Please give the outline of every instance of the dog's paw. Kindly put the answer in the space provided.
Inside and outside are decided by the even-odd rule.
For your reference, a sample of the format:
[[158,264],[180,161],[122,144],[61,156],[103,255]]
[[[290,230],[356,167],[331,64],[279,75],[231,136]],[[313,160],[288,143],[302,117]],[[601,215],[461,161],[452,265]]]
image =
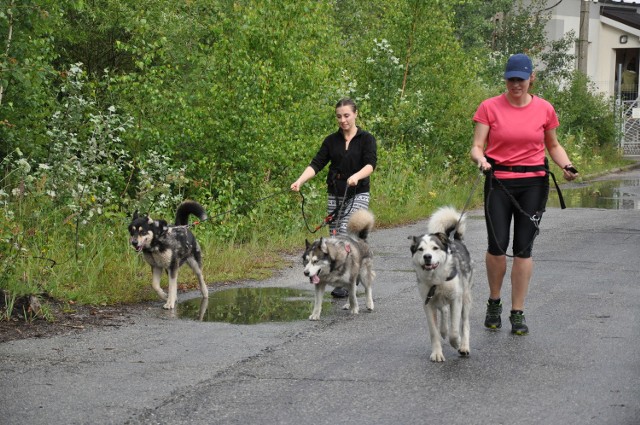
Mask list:
[[320,319],[320,315],[313,314],[309,316],[309,320],[312,321],[318,321]]
[[445,358],[442,352],[435,352],[435,351],[431,353],[430,360],[433,362],[444,362],[445,360]]
[[165,309],[170,310],[175,308],[175,304],[173,304],[168,302],[163,305],[164,310]]
[[342,309],[345,310],[350,310],[351,314],[359,314],[359,307],[357,306],[353,308],[352,309],[350,303],[347,303],[343,305]]
[[455,349],[459,350],[460,348],[461,339],[458,335],[458,337],[450,337],[449,341],[451,346]]
[[460,348],[458,351],[461,357],[466,357],[470,355],[470,350],[467,348]]

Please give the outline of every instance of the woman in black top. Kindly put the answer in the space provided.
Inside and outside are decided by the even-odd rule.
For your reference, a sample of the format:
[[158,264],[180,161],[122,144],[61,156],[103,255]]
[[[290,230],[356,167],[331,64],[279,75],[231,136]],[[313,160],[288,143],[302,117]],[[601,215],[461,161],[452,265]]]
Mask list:
[[[369,133],[357,127],[355,123],[358,114],[356,105],[353,100],[346,98],[337,102],[335,110],[336,116],[340,129],[336,132],[331,134],[325,138],[319,150],[309,165],[295,182],[291,184],[291,189],[298,192],[301,186],[307,181],[312,178],[330,162],[327,180],[327,189],[328,193],[327,210],[328,216],[337,210],[335,220],[329,223],[331,235],[346,234],[347,223],[351,215],[359,209],[368,209],[370,197],[370,176],[376,167],[377,157],[377,146],[375,138]],[[348,297],[348,291],[341,288],[336,288],[331,292],[334,297]],[[344,200],[344,205],[338,204]]]
[[357,116],[357,108],[354,101],[350,99],[342,99],[336,105],[336,118],[339,124],[339,130],[325,138],[319,150],[309,165],[291,186],[292,190],[299,191],[301,186],[323,169],[330,162],[327,178],[328,198],[327,210],[330,215],[344,198],[345,204],[341,206],[339,220],[330,223],[330,235],[341,234],[346,234],[347,222],[352,213],[359,209],[368,208],[370,196],[370,176],[376,167],[377,157],[377,147],[375,138],[369,133],[357,127],[355,123]]

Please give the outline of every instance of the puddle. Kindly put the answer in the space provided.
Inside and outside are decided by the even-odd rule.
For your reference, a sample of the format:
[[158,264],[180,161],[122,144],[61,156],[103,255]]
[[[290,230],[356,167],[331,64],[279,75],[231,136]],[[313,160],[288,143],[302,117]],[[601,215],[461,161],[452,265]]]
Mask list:
[[[591,208],[614,209],[640,209],[640,180],[636,179],[630,180],[607,180],[590,182],[577,186],[566,186],[561,189],[566,204],[568,208]],[[547,206],[552,207],[560,207],[556,191],[552,190],[550,194]]]
[[[313,308],[314,291],[287,288],[268,287],[264,288],[237,288],[213,292],[209,294],[209,299],[196,298],[177,304],[176,313],[179,318],[211,322],[222,322],[236,324],[253,324],[267,322],[283,322],[307,320]],[[327,311],[332,303],[328,300],[323,302],[323,311]],[[330,292],[326,291],[325,296]]]

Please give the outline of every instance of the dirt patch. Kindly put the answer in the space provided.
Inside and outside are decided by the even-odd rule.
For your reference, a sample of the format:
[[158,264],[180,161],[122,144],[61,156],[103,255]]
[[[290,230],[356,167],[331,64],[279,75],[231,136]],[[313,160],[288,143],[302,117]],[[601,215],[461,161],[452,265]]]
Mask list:
[[[97,327],[116,327],[133,323],[136,316],[149,307],[149,305],[83,306],[63,304],[50,299],[44,300],[41,304],[46,304],[47,320],[30,311],[29,298],[18,299],[12,309],[13,313],[9,319],[3,316],[0,322],[0,343],[29,338],[45,338],[57,335],[80,332]],[[0,296],[0,312],[6,312],[6,306],[2,305],[4,302]]]

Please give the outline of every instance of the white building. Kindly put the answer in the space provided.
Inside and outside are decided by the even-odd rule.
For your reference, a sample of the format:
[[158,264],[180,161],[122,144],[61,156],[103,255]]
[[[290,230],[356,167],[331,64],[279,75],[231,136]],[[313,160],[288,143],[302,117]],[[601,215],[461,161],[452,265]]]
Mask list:
[[[640,48],[640,0],[549,0],[548,5],[553,15],[547,27],[550,38],[556,40],[572,29],[578,37],[575,54],[579,56],[580,49],[581,35],[586,35],[586,69],[583,69],[601,92],[614,96],[618,95],[619,86],[618,82],[620,72],[632,67],[635,72],[639,71]],[[638,77],[635,81],[633,99],[637,98],[638,88]],[[581,25],[588,25],[588,31],[581,32]]]
[[638,77],[640,54],[640,0],[548,0],[548,6],[552,12],[552,17],[547,26],[547,32],[551,39],[558,40],[573,29],[578,38],[575,48],[576,67],[584,72],[596,86],[597,90],[615,99],[620,111],[622,135],[619,144],[626,155],[640,155],[640,106],[638,96]]

